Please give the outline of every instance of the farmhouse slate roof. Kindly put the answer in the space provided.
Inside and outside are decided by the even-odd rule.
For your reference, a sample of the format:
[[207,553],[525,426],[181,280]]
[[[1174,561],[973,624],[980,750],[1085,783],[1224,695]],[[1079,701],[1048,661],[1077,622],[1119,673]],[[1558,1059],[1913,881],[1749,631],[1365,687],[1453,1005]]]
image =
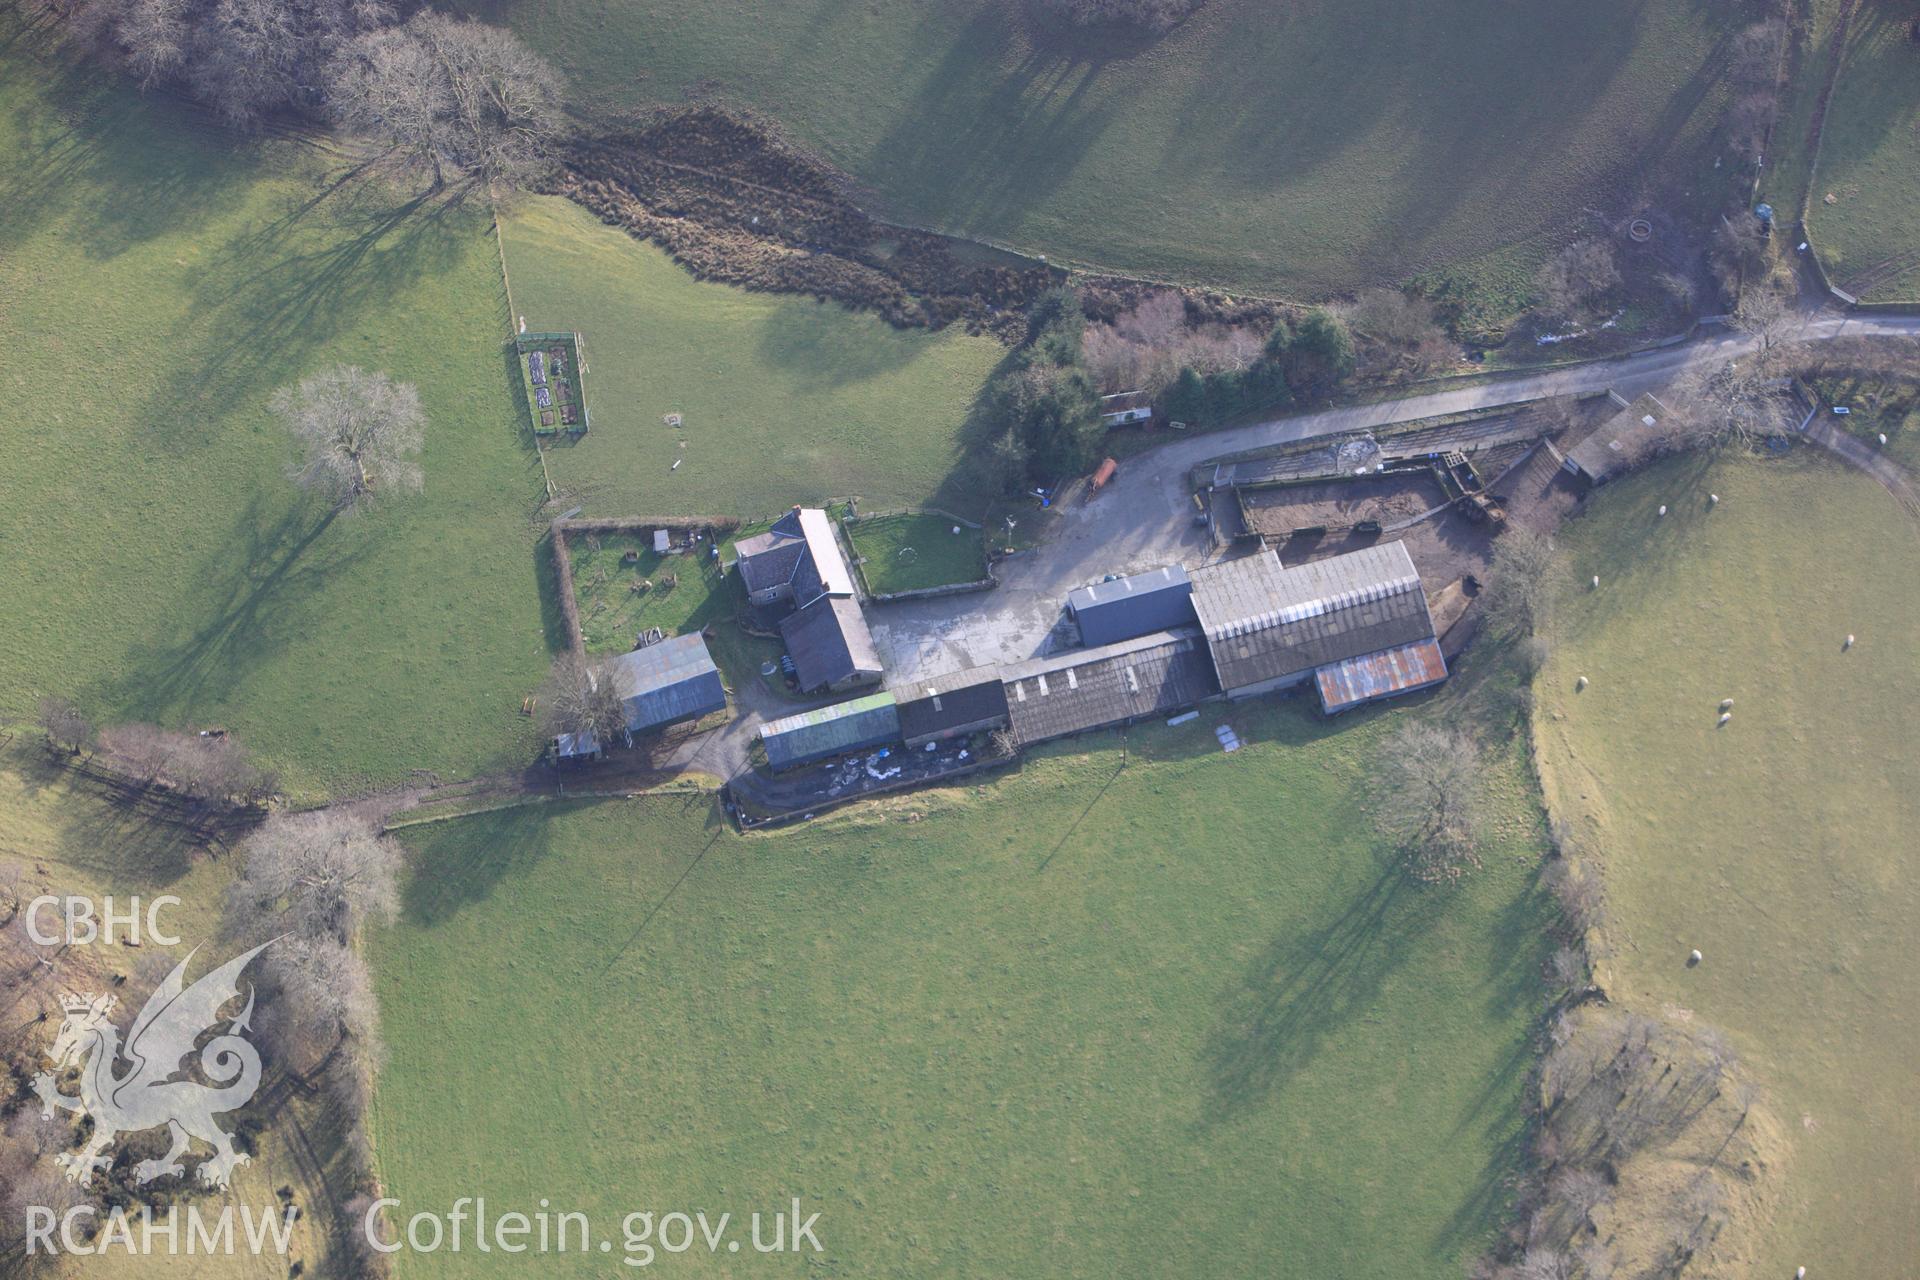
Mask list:
[[780,630],[795,667],[800,689],[809,690],[838,685],[856,677],[877,678],[883,670],[860,605],[848,596],[821,596],[780,621]]
[[768,531],[735,542],[735,553],[743,582],[751,595],[787,585],[792,588],[796,607],[803,607],[823,595],[854,596],[853,576],[833,531],[831,518],[820,508],[794,508],[774,523]]
[[884,691],[821,708],[814,709],[767,723],[760,728],[760,736],[772,768],[781,769],[898,740],[900,732],[895,696]]
[[1179,709],[1217,695],[1220,691],[1204,641],[1194,630],[1165,631],[1096,649],[1077,651],[1007,667],[1004,672],[1009,719],[1016,736],[1025,745]]
[[1418,574],[1403,543],[1394,541],[1303,565],[1284,568],[1271,550],[1197,569],[1193,575],[1193,601],[1223,688],[1231,691],[1299,674],[1325,664],[1432,637],[1433,627]]
[[627,730],[635,733],[725,709],[726,697],[721,678],[702,637],[696,633],[670,637],[655,644],[620,655],[609,666],[627,712]]
[[896,694],[915,691],[918,695],[899,702],[898,706],[902,736],[910,742],[935,736],[969,726],[992,722],[1006,723],[1008,715],[1007,693],[999,669],[960,672],[918,682],[909,690],[896,690]]
[[1090,646],[1107,644],[1192,623],[1196,620],[1191,602],[1191,581],[1184,567],[1175,565],[1078,588],[1068,595],[1068,605],[1079,624],[1083,642]]

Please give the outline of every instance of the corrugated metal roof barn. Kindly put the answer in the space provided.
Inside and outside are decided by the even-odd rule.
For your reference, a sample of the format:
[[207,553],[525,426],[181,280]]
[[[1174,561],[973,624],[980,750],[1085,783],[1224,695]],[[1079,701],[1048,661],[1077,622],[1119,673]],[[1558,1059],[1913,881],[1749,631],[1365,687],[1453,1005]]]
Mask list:
[[902,737],[908,747],[1003,727],[1008,723],[1007,693],[998,668],[981,671],[965,671],[918,682],[910,689],[896,689],[896,694],[919,692],[917,697],[909,697],[897,703]]
[[900,726],[895,695],[885,691],[768,722],[759,731],[771,767],[777,771],[899,740]]
[[705,715],[726,708],[726,694],[721,678],[702,637],[697,634],[674,636],[649,646],[620,655],[610,663],[611,674],[626,709],[628,731],[637,733]]
[[1190,577],[1184,567],[1176,565],[1085,586],[1068,594],[1068,607],[1079,624],[1083,642],[1089,646],[1103,645],[1195,623]]
[[1448,673],[1438,641],[1431,638],[1322,666],[1315,674],[1323,711],[1330,716],[1368,702],[1422,689],[1443,681]]
[[1005,668],[1008,715],[1017,738],[1025,745],[1176,710],[1217,695],[1219,691],[1206,646],[1200,636],[1190,630],[1160,633],[1092,650],[1076,651]]
[[1193,601],[1223,689],[1232,697],[1250,696],[1304,680],[1318,666],[1433,637],[1434,631],[1419,576],[1403,543],[1395,541],[1294,567],[1283,567],[1272,550],[1200,568],[1193,573]]

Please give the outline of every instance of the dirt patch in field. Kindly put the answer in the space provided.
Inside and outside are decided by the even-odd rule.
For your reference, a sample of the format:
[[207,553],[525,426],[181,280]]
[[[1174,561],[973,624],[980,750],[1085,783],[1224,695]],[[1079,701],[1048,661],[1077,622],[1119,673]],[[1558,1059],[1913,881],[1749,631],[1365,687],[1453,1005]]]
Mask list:
[[553,190],[584,205],[606,221],[659,244],[697,277],[765,291],[804,294],[875,310],[897,327],[939,328],[956,323],[1011,339],[1024,332],[1026,310],[1036,296],[1065,277],[1053,268],[1009,253],[879,221],[860,209],[846,194],[841,177],[752,122],[703,105],[668,113],[635,130],[582,141],[567,152]]

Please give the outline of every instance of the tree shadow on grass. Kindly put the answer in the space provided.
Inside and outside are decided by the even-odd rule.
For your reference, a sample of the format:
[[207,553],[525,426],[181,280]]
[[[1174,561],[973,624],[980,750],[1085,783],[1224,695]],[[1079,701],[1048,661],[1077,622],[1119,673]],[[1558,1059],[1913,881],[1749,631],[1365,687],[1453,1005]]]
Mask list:
[[136,651],[121,685],[100,697],[103,705],[121,706],[138,718],[166,719],[238,682],[247,670],[275,652],[300,632],[289,611],[297,603],[319,597],[328,579],[344,572],[367,553],[368,541],[322,543],[322,537],[335,522],[337,512],[299,504],[276,517],[258,495],[237,520],[233,540],[208,557],[194,580],[203,584],[209,603],[200,626],[182,639]]
[[409,838],[411,874],[402,892],[403,919],[408,923],[431,927],[451,919],[466,907],[488,900],[505,876],[531,868],[552,853],[552,826],[557,804],[531,804],[487,814],[486,818],[433,823]]
[[1032,48],[1009,68],[1006,64],[1013,42],[1005,13],[990,5],[954,37],[943,18],[928,17],[916,56],[931,59],[933,68],[918,96],[875,147],[866,171],[887,176],[888,187],[927,217],[934,210],[942,223],[988,234],[1006,233],[1069,178],[1112,121],[1113,103],[1095,101],[1094,86],[1106,64],[1105,56],[1088,57],[1084,46],[1052,41]]
[[336,183],[318,200],[305,202],[283,217],[225,243],[213,255],[214,267],[194,286],[189,313],[194,319],[168,375],[140,411],[141,419],[170,445],[200,442],[208,419],[240,405],[262,405],[271,389],[306,370],[307,355],[419,280],[450,267],[459,255],[463,229],[458,200],[417,195],[400,200],[382,182]]
[[1288,933],[1269,944],[1226,998],[1222,1018],[1205,1052],[1212,1091],[1208,1122],[1228,1121],[1263,1104],[1313,1061],[1325,1041],[1370,1007],[1384,986],[1439,919],[1449,894],[1413,885],[1397,860],[1383,860],[1373,881],[1353,896],[1335,920],[1303,938]]

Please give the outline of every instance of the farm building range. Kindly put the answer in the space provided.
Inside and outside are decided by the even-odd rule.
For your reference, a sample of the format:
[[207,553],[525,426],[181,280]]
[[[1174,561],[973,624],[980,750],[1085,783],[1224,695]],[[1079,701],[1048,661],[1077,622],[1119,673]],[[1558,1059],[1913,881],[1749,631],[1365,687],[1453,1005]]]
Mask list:
[[1194,622],[1189,575],[1182,566],[1170,566],[1129,577],[1116,577],[1078,589],[1069,594],[1067,608],[1079,625],[1083,643],[1089,646],[1107,644]]
[[517,360],[536,435],[552,435],[564,431],[583,434],[590,428],[585,385],[586,367],[581,355],[582,345],[579,333],[522,333],[514,339]]
[[[1420,578],[1403,543],[1392,542],[1289,568],[1270,550],[1204,567],[1193,574],[1193,603],[1223,690],[1229,698],[1243,698],[1285,688],[1308,680],[1319,668],[1405,646],[1434,642],[1435,632]],[[1446,675],[1443,663],[1435,675],[1424,665],[1401,667],[1415,683],[1385,682],[1373,697],[1405,692],[1437,682]]]
[[883,671],[853,583],[853,576],[825,510],[796,507],[778,520],[768,531],[739,541],[735,546],[737,568],[751,604],[780,615],[779,630],[794,664],[799,689],[841,691],[878,682]]
[[1564,466],[1572,474],[1586,478],[1592,485],[1599,485],[1648,461],[1664,447],[1668,436],[1668,408],[1649,392],[1630,403],[1622,406],[1620,412],[1567,452]]

